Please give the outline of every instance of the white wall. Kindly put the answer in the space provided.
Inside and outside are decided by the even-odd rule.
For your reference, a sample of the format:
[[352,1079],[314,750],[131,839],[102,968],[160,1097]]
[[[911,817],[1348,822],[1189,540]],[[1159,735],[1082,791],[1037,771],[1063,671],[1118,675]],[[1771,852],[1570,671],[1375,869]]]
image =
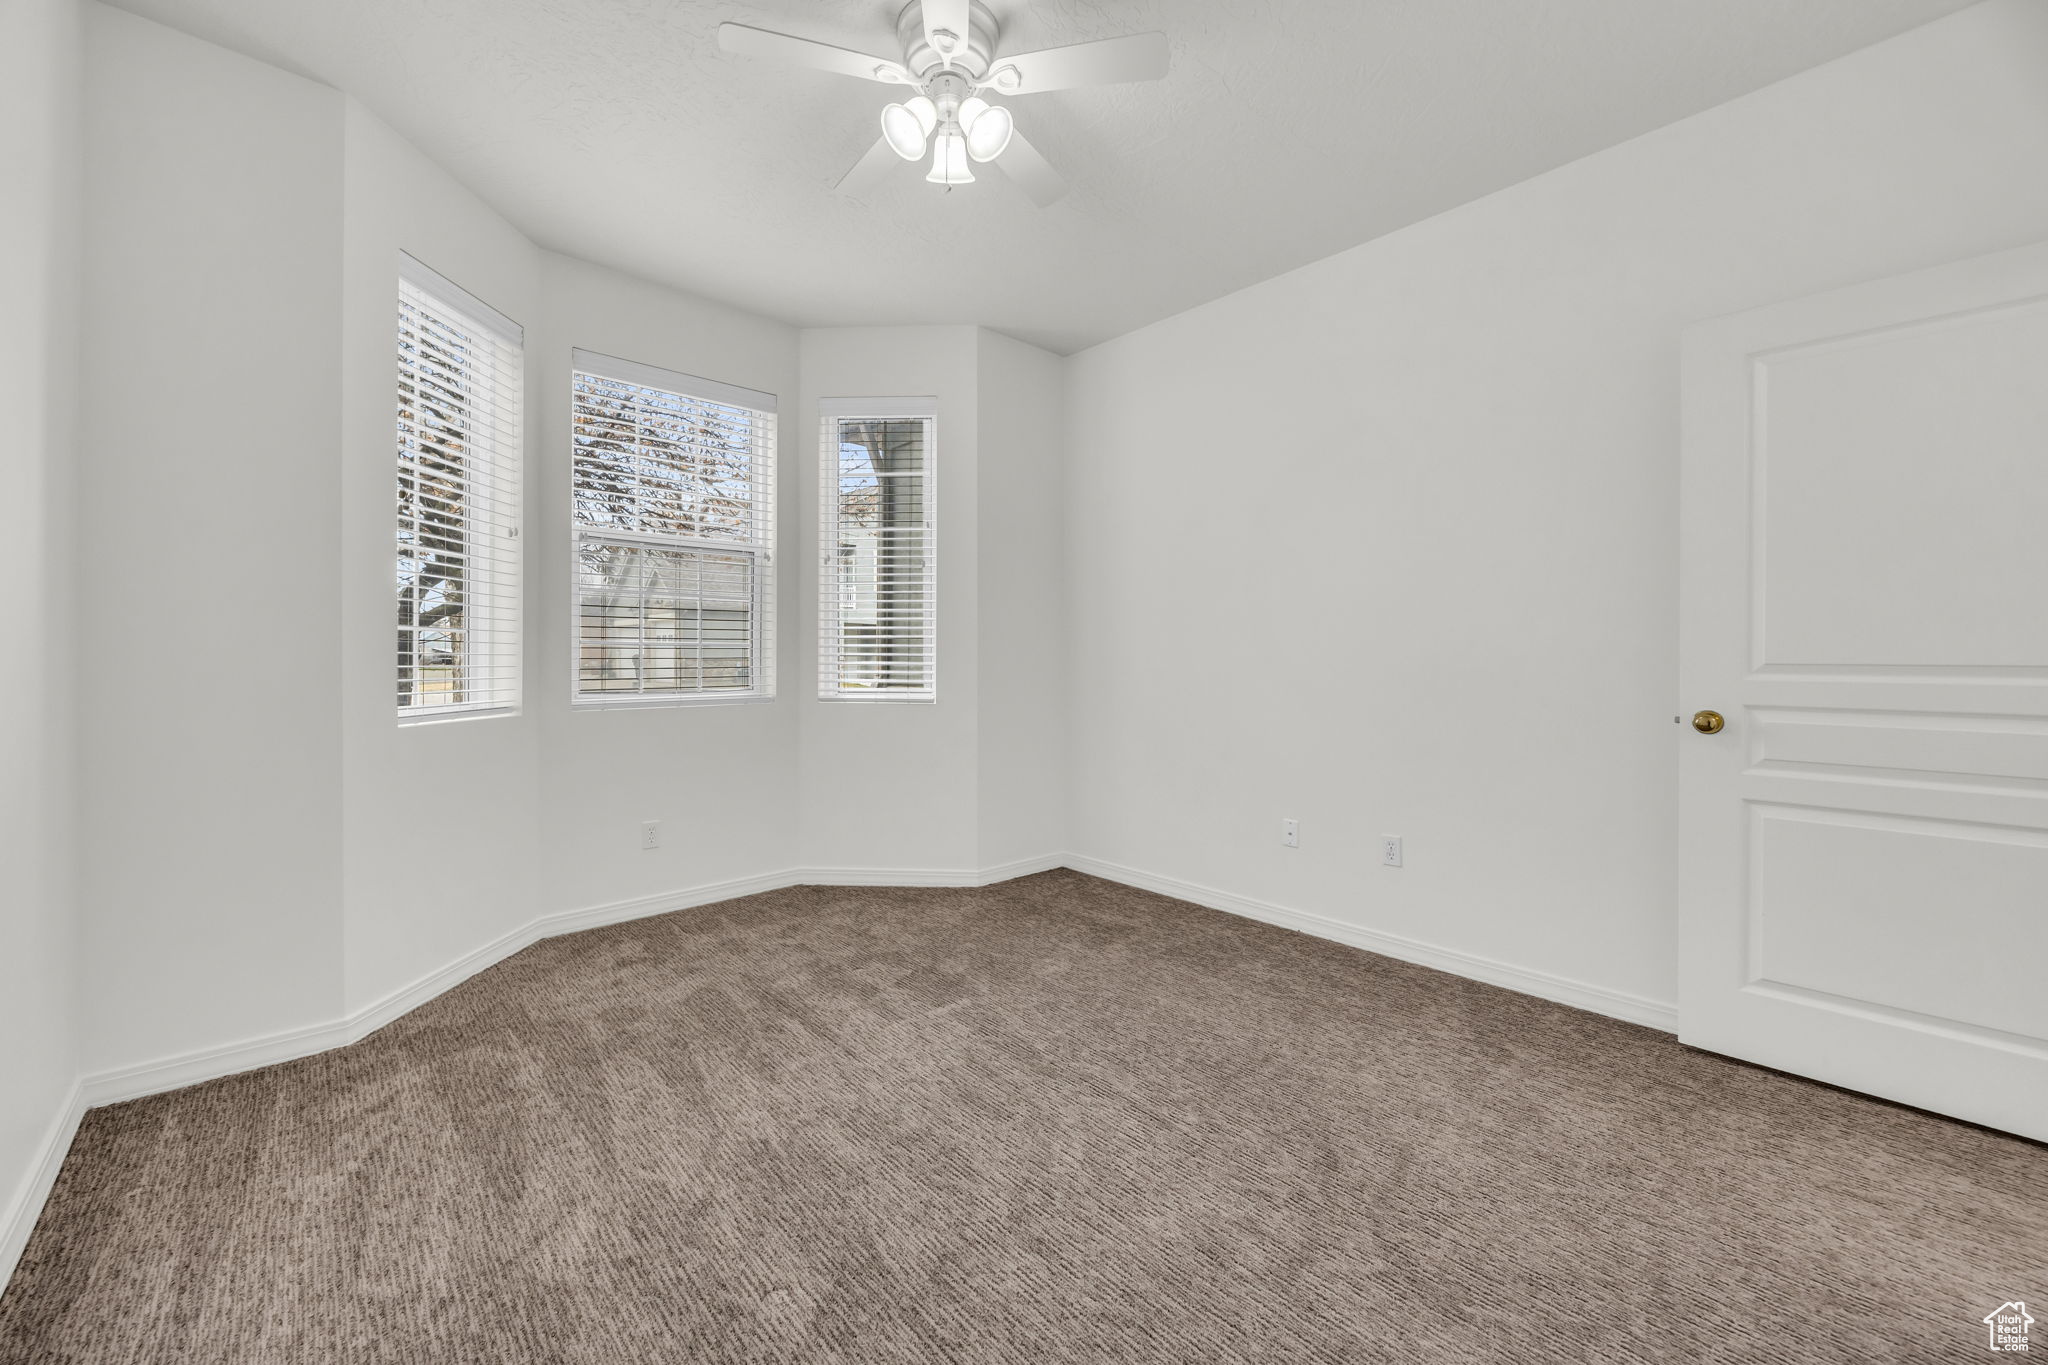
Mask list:
[[[1693,318],[2048,234],[2041,7],[2002,0],[1065,362],[974,327],[792,329],[542,251],[340,93],[112,10],[90,5],[82,324],[98,387],[80,432],[78,534],[8,546],[25,566],[63,560],[40,593],[9,600],[26,640],[61,631],[71,584],[91,624],[78,643],[81,952],[87,1071],[329,1023],[550,912],[614,904],[799,867],[970,872],[1075,846],[1082,853],[1660,1000],[1670,996],[1673,339]],[[782,395],[779,698],[771,704],[578,713],[569,708],[566,367],[578,345]],[[388,717],[389,276],[405,247],[529,324],[527,694],[522,716],[400,731]],[[815,698],[816,403],[857,394],[939,397],[941,702],[933,706],[824,704]],[[63,725],[12,742],[10,803],[53,831],[9,884],[63,886]],[[46,434],[8,452],[23,498],[65,501],[64,481],[26,452],[64,444],[59,400]],[[62,100],[63,65],[44,46],[9,96],[45,111]],[[61,192],[8,229],[61,261]],[[43,297],[9,343],[62,356],[36,338],[70,313]],[[30,135],[25,184],[79,160]],[[1370,842],[1382,830],[1409,838],[1409,867],[1379,870]],[[49,672],[16,671],[56,712],[68,694]],[[415,816],[426,784],[455,789],[437,822]],[[65,938],[47,907],[29,919],[55,952]],[[1304,848],[1279,848],[1281,817],[1304,820]],[[29,997],[32,1018],[56,1019],[61,990]],[[662,819],[667,846],[643,853],[637,827]]]
[[[541,889],[553,911],[580,909],[778,871],[795,861],[797,659],[792,648],[797,593],[792,551],[804,528],[792,515],[790,485],[801,469],[802,424],[791,419],[797,388],[797,333],[785,326],[565,257],[547,254],[542,262],[542,328],[532,357],[540,372],[539,424],[529,435],[528,450],[541,472],[532,513],[530,617],[540,652],[529,657],[528,696],[543,720],[542,799],[547,865]],[[773,702],[571,710],[569,396],[571,353],[577,347],[778,395],[781,493],[776,587],[780,689]],[[643,851],[639,829],[644,819],[662,822],[663,847]]]
[[[357,1015],[549,914],[639,901],[812,865],[973,871],[1003,857],[1056,852],[1060,830],[1056,691],[1031,681],[1057,659],[1056,493],[1057,359],[966,326],[811,334],[540,250],[368,111],[339,93],[113,9],[91,6],[85,345],[124,380],[96,396],[84,434],[83,484],[95,539],[71,552],[80,589],[101,605],[84,649],[83,819],[119,837],[119,855],[88,857],[82,883],[87,1072],[110,1072],[304,1032],[313,1046]],[[778,583],[779,695],[771,704],[576,711],[570,705],[567,370],[576,346],[779,394],[783,401]],[[391,715],[390,639],[392,290],[404,249],[527,326],[526,682],[520,715],[399,728]],[[909,393],[941,397],[942,696],[937,707],[830,708],[814,698],[816,405],[819,395]],[[978,731],[977,539],[983,522],[1029,560],[988,579],[992,609],[1020,616],[1016,638],[991,644],[1016,686],[997,692],[1002,732]],[[995,509],[976,500],[977,392],[986,383],[1004,411],[988,438],[1019,459]],[[862,802],[805,804],[811,791],[864,791]],[[639,848],[643,819],[663,822],[664,847]]]
[[336,1017],[341,1005],[340,277],[343,99],[337,92],[105,6],[88,6],[83,336],[92,390],[84,404],[73,568],[78,592],[81,831],[86,1069],[122,1066]]
[[9,8],[0,55],[0,316],[0,506],[10,510],[7,534],[0,538],[0,1041],[0,1285],[11,1271],[40,1198],[43,1155],[56,1140],[77,1073],[72,896],[71,670],[69,482],[75,441],[78,182],[80,143],[80,16],[73,0],[26,0]]
[[[327,1024],[545,915],[805,867],[969,873],[1071,847],[1083,854],[1660,1002],[1672,993],[1673,714],[1713,700],[1674,697],[1676,334],[1697,318],[2048,236],[2048,5],[1994,1],[1503,193],[1064,361],[970,326],[795,330],[542,251],[339,92],[98,5],[86,5],[82,124],[77,14],[65,0],[23,0],[1,53],[0,394],[0,491],[27,514],[0,549],[1,712],[0,1192],[20,1187],[74,1076]],[[779,698],[763,705],[576,713],[569,708],[567,365],[577,345],[780,395]],[[528,324],[527,679],[521,716],[400,730],[390,716],[391,288],[403,247]],[[940,702],[854,706],[815,697],[817,402],[856,394],[939,398]],[[1374,835],[1404,834],[1408,867],[1378,868]],[[667,846],[643,853],[638,822],[663,820]],[[1303,820],[1303,848],[1280,848],[1284,816]],[[431,783],[441,818],[416,818]]]
[[[393,625],[394,345],[398,255],[404,250],[527,328],[527,527],[549,488],[539,469],[539,394],[556,376],[543,368],[534,335],[539,320],[540,252],[497,214],[358,103],[349,99],[345,113],[342,292],[341,626],[345,1004],[353,1012],[527,923],[543,910],[540,759],[542,715],[555,698],[529,689],[520,715],[398,726],[394,719]],[[529,678],[545,662],[538,633],[529,629],[524,642]],[[529,622],[546,586],[529,574],[524,585]]]
[[978,867],[988,869],[1063,851],[1068,847],[1065,745],[1066,679],[1062,457],[1065,364],[1058,356],[985,329],[978,333],[977,409],[978,537]]
[[[34,0],[8,33],[6,111],[5,407],[19,427],[0,458],[0,487],[29,515],[1,552],[0,643],[10,658],[0,795],[6,827],[0,1021],[11,1044],[0,1064],[0,1216],[33,1219],[38,1156],[51,1148],[81,1071],[99,1095],[185,1081],[338,1041],[345,1016],[360,1015],[550,913],[625,903],[810,866],[974,872],[995,862],[1057,852],[1064,827],[1060,760],[1057,357],[970,327],[854,329],[809,334],[540,250],[368,111],[338,92],[109,7]],[[575,712],[570,706],[567,368],[578,346],[779,394],[783,410],[778,592],[780,693],[772,704]],[[390,535],[394,288],[403,249],[528,326],[526,680],[519,716],[399,728],[392,715]],[[941,702],[934,706],[828,707],[814,695],[818,398],[908,393],[940,398]],[[665,847],[640,850],[640,820],[663,821]],[[976,450],[998,453],[1004,467],[982,484]],[[96,384],[78,404],[80,345]],[[1000,638],[977,630],[984,611],[1009,623]],[[804,792],[859,793],[859,801],[806,801]],[[981,573],[982,536],[1004,562]]]
[[[1067,490],[1073,697],[1072,776],[1078,851],[1113,862],[1661,1002],[1674,997],[1674,715],[1717,700],[1675,697],[1676,337],[1688,321],[2048,236],[2048,5],[1996,0],[1434,219],[1083,353],[1071,360]],[[1405,835],[1406,868],[1377,866],[1375,835]],[[1279,821],[1303,821],[1302,848],[1281,848]]]
[[[785,683],[800,700],[802,863],[811,868],[884,868],[967,871],[979,868],[978,787],[978,331],[971,326],[813,329],[801,337],[802,405],[785,430],[784,447],[792,474],[784,498],[800,532],[796,560],[801,578],[801,651],[784,671]],[[937,702],[873,703],[820,700],[816,674],[817,522],[820,492],[819,403],[833,397],[932,397],[938,399],[934,475],[937,492]]]

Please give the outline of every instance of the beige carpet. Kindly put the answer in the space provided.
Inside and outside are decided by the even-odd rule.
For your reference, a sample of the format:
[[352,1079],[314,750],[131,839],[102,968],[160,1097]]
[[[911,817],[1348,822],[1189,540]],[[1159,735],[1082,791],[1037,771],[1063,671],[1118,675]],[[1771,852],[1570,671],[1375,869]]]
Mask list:
[[0,1361],[320,1365],[683,1362],[1763,1362],[1992,1361],[1979,1318],[2009,1297],[2034,1300],[2048,1350],[2048,1150],[1684,1049],[1666,1036],[1064,871],[979,890],[798,888],[540,943],[350,1049],[90,1113],[0,1314]]

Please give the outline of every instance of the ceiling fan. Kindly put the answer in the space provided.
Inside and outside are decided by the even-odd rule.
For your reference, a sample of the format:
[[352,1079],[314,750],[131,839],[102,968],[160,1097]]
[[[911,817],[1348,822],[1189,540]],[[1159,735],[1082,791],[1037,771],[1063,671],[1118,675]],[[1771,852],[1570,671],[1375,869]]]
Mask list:
[[982,0],[909,0],[896,22],[902,60],[883,58],[807,39],[730,22],[721,24],[718,37],[724,50],[912,88],[916,93],[881,110],[881,137],[837,184],[839,190],[854,194],[874,184],[900,159],[913,162],[933,154],[927,181],[948,186],[973,182],[972,164],[994,162],[1043,207],[1065,194],[1066,182],[1017,129],[1009,108],[985,100],[984,94],[1023,95],[1100,84],[1159,79],[1168,72],[1168,45],[1164,34],[1152,32],[998,57],[999,24]]

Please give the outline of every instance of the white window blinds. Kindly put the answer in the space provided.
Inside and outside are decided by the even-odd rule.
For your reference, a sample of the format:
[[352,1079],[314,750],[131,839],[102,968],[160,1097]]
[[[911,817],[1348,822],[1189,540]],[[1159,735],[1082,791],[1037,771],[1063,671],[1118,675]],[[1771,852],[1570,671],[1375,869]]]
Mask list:
[[401,257],[397,326],[396,594],[397,598],[396,701],[401,721],[509,711],[519,705],[520,621],[519,509],[523,375],[523,329],[411,258]]
[[822,453],[820,628],[820,696],[832,700],[933,701],[936,697],[936,504],[933,478],[936,408],[931,399],[839,400],[822,406]]
[[585,705],[641,705],[762,699],[773,696],[773,599],[775,396],[577,350],[572,383],[576,622],[575,701]]

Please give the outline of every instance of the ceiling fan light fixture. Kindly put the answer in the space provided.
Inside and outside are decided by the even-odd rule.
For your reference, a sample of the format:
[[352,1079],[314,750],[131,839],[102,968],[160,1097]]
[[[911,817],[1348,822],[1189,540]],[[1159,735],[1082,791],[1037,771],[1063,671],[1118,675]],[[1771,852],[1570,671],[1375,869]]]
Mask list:
[[927,182],[951,186],[975,182],[971,168],[967,140],[956,124],[949,124],[940,130],[933,142],[934,148],[932,167],[926,178]]
[[843,195],[858,196],[889,176],[895,160],[928,161],[928,181],[947,187],[974,182],[973,163],[1000,161],[1002,171],[1040,208],[1053,203],[1067,191],[1066,182],[1015,124],[1013,113],[979,96],[1006,99],[1015,95],[1162,79],[1170,70],[1171,44],[1163,32],[1136,33],[1033,51],[1010,52],[991,0],[894,0],[899,6],[894,27],[900,60],[733,21],[717,25],[719,48],[739,56],[765,59],[907,89],[880,114],[881,133],[832,187]]
[[929,109],[932,102],[921,95],[906,104],[891,103],[881,113],[882,135],[892,150],[905,160],[914,161],[920,159],[926,150],[929,132],[936,120],[935,109],[929,122],[915,106],[921,102]]
[[968,154],[975,162],[988,162],[1001,155],[1009,144],[1014,132],[1014,118],[1006,108],[991,105],[977,96],[965,100],[960,106],[959,119],[965,135]]

